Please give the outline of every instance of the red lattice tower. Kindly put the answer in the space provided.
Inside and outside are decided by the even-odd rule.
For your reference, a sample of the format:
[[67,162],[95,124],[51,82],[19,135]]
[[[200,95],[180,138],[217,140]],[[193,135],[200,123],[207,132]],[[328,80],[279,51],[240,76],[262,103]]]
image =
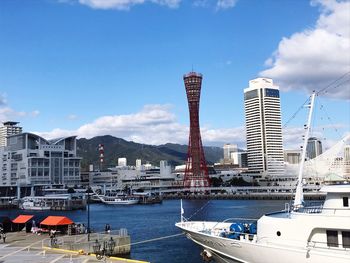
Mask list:
[[208,170],[206,164],[201,138],[199,122],[199,107],[201,87],[202,79],[202,75],[194,72],[190,72],[184,76],[184,82],[188,101],[190,120],[190,129],[187,159],[184,180],[184,187],[205,187],[209,186],[209,181]]

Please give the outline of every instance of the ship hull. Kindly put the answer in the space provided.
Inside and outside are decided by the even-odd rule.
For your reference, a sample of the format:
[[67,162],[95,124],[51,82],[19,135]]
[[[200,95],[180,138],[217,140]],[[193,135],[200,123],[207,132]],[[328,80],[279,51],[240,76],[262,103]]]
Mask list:
[[302,262],[309,263],[346,263],[350,258],[350,251],[343,251],[340,253],[332,253],[323,249],[319,249],[296,247],[286,247],[274,244],[259,243],[254,241],[244,241],[218,237],[182,228],[178,225],[176,225],[185,232],[186,236],[211,254],[213,259],[217,262],[229,262],[235,263],[239,262],[244,263],[304,263]]

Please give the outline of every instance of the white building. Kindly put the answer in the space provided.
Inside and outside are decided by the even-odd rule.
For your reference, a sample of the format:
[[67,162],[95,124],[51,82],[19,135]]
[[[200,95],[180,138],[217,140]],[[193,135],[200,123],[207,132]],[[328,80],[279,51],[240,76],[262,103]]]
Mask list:
[[284,161],[288,163],[289,164],[298,164],[300,163],[301,155],[301,150],[284,150]]
[[141,159],[136,159],[136,169],[139,170],[142,168],[142,163]]
[[233,144],[226,144],[223,146],[224,156],[224,161],[225,163],[229,161],[230,159],[231,161],[231,153],[234,153],[238,151],[238,149],[237,145]]
[[171,174],[171,167],[172,166],[168,165],[168,162],[164,160],[161,160],[160,163],[160,176],[170,176]]
[[127,158],[118,158],[118,166],[123,167],[123,166],[127,166]]
[[265,174],[272,176],[281,176],[284,172],[283,163],[284,159],[283,152],[282,131],[281,124],[281,114],[279,88],[273,85],[272,79],[264,78],[258,78],[249,81],[249,87],[244,90],[244,101],[245,107],[246,129],[248,161],[248,169],[250,173]]
[[60,184],[73,186],[80,183],[80,164],[81,158],[76,156],[76,137],[74,136],[52,140],[47,140],[37,135],[30,133],[21,133],[7,137],[7,147],[0,147],[0,165],[1,169],[0,180],[0,185],[7,186],[12,186],[16,185],[20,186],[33,185]]
[[346,145],[344,148],[344,160],[348,162],[350,162],[350,145]]
[[7,137],[13,135],[17,134],[22,133],[22,127],[21,127],[17,125],[19,122],[7,121],[8,122],[3,122],[3,126],[1,127],[0,128],[0,147],[6,146],[7,144]]
[[237,165],[238,165],[239,168],[242,168],[247,167],[247,152],[232,152],[231,155],[232,164]]

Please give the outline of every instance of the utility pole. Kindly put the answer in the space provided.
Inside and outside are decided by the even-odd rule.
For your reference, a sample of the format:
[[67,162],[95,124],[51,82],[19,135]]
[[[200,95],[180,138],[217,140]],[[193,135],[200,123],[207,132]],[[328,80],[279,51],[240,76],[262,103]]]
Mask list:
[[90,184],[89,182],[88,191],[87,189],[88,195],[87,202],[87,206],[88,222],[87,230],[88,238],[88,243],[90,240],[90,231],[91,233],[90,228],[90,195],[91,187],[90,189]]

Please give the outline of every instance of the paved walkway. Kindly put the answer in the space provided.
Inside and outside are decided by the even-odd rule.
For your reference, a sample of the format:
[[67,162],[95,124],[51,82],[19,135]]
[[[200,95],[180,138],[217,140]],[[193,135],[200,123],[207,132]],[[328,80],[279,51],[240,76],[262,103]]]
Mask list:
[[[57,249],[51,249],[43,248],[43,243],[48,239],[48,235],[39,235],[21,232],[17,232],[13,233],[7,233],[6,243],[4,244],[2,240],[0,242],[0,263],[78,263],[101,262],[92,255],[78,255],[77,252]],[[131,263],[147,263],[141,261],[113,258],[107,258],[105,262],[122,263],[130,262]]]

